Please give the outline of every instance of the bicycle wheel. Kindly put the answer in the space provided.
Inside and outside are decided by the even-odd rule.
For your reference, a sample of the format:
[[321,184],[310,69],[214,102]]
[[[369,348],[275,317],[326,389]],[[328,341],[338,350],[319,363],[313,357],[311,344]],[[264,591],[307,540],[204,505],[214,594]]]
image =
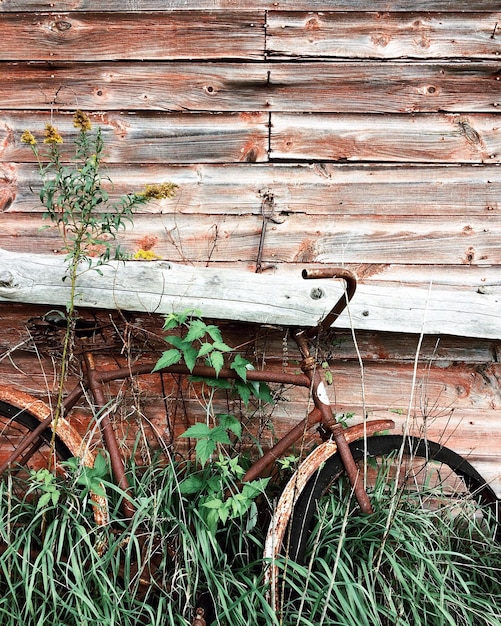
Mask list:
[[[35,499],[38,495],[36,490],[30,489],[33,485],[29,480],[32,472],[45,468],[60,474],[62,473],[60,462],[68,459],[73,456],[70,450],[57,434],[53,437],[52,430],[46,429],[39,436],[2,475],[0,479],[4,484],[8,485],[9,493],[21,501],[29,491],[31,499]],[[26,410],[13,405],[0,399],[0,464],[6,462],[22,441],[39,426],[40,422],[35,416]]]
[[[351,442],[350,448],[360,471],[360,480],[365,480],[368,492],[376,507],[378,498],[385,496],[398,500],[398,506],[404,505],[425,510],[450,512],[459,519],[466,509],[468,515],[483,516],[485,510],[494,508],[498,498],[482,477],[468,461],[453,451],[434,442],[412,437],[404,437],[397,435],[387,435]],[[337,484],[338,498],[350,499],[351,504],[347,504],[355,514],[357,508],[339,454],[333,454],[311,478],[296,500],[288,532],[288,557],[297,562],[303,562],[306,547],[320,502],[333,485]]]
[[[389,435],[351,442],[350,447],[359,471],[359,479],[364,481],[374,509],[371,515],[361,514],[338,453],[333,453],[311,476],[296,498],[280,554],[276,559],[277,576],[273,579],[273,606],[280,614],[284,624],[293,623],[343,624],[351,623],[404,625],[446,623],[420,616],[419,611],[432,613],[437,610],[436,597],[442,593],[442,584],[450,575],[454,590],[455,580],[447,568],[447,554],[466,561],[463,580],[469,576],[471,565],[493,545],[492,534],[499,527],[491,515],[497,501],[494,493],[470,463],[452,451],[435,443],[415,438]],[[460,602],[443,610],[460,623],[469,610]],[[499,581],[492,582],[481,567],[480,579],[485,578],[485,597],[499,587]],[[416,572],[414,579],[408,572]]]

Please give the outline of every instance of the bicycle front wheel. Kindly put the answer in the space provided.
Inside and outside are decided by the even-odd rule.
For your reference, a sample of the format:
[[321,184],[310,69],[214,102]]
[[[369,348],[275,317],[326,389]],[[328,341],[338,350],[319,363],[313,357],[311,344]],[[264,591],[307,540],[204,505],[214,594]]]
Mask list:
[[[353,442],[350,446],[354,459],[359,467],[359,479],[364,480],[369,494],[374,501],[384,495],[390,496],[393,489],[393,498],[426,510],[444,509],[459,514],[459,506],[479,515],[480,507],[495,503],[496,496],[482,477],[468,461],[453,451],[432,441],[396,435],[387,435]],[[289,557],[300,562],[303,558],[313,519],[317,511],[319,503],[335,483],[339,490],[341,485],[345,498],[350,497],[351,509],[356,510],[339,453],[329,458],[321,468],[309,481],[295,502],[289,534]],[[471,507],[472,501],[480,506]]]
[[[496,506],[496,495],[469,462],[454,452],[436,443],[412,437],[391,435],[373,437],[351,443],[350,448],[373,505],[374,513],[367,516],[361,514],[338,453],[331,455],[311,477],[295,500],[279,563],[281,572],[277,584],[278,609],[284,616],[291,611],[300,624],[305,612],[316,623],[327,623],[355,595],[366,616],[377,606],[387,618],[375,613],[369,623],[394,623],[405,604],[403,599],[411,584],[404,578],[399,581],[398,561],[413,562],[409,554],[414,550],[416,569],[428,567],[420,558],[427,550],[463,551],[463,542],[479,542],[478,537],[484,533],[492,537],[498,527],[492,512]],[[437,548],[439,540],[432,534],[440,527],[440,533],[447,534],[447,548]],[[371,586],[378,599],[365,606]],[[336,603],[329,605],[336,593],[341,594]],[[420,537],[425,537],[422,548],[418,548]],[[351,619],[358,623],[355,608]],[[317,588],[309,592],[307,588],[310,583]],[[393,613],[392,603],[400,608]]]

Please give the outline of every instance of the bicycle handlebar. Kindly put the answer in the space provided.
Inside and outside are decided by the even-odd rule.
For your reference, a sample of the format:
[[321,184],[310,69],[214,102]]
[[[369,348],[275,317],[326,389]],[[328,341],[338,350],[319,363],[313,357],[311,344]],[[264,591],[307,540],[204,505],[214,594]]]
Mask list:
[[310,339],[315,338],[320,332],[328,329],[344,310],[355,293],[357,285],[357,280],[354,274],[350,271],[344,268],[336,268],[327,267],[323,268],[302,269],[302,277],[306,279],[333,278],[342,278],[345,282],[345,291],[328,314],[317,325],[306,330],[305,335]]

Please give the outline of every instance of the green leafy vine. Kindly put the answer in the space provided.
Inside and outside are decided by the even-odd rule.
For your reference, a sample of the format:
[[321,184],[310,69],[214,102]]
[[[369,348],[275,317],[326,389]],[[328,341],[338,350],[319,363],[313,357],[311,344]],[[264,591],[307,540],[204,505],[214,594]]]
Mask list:
[[[195,496],[199,514],[213,533],[219,524],[247,515],[247,524],[250,529],[257,519],[256,497],[264,493],[269,479],[264,478],[242,483],[245,472],[240,455],[232,457],[227,449],[242,437],[241,423],[235,416],[224,413],[215,415],[211,422],[196,422],[180,436],[196,440],[195,451],[196,459],[200,466],[199,471],[189,472],[180,485],[181,494]],[[200,381],[213,388],[231,390],[247,405],[252,396],[263,402],[273,402],[272,392],[266,383],[248,380],[247,374],[253,367],[251,363],[224,342],[220,328],[203,320],[197,311],[187,310],[181,313],[173,313],[165,317],[164,330],[169,331],[164,340],[172,347],[163,352],[155,367],[155,371],[183,362],[191,373],[199,362],[214,368],[215,378],[192,376],[194,382]],[[218,377],[224,367],[233,370],[237,376],[233,379]]]

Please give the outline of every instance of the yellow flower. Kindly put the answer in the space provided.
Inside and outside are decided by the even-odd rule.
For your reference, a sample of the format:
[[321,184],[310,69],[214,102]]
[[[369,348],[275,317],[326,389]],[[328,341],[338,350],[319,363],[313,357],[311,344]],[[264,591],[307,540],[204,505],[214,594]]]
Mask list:
[[135,253],[133,258],[136,260],[140,260],[151,261],[161,259],[162,257],[158,255],[151,250],[148,250],[140,249]]
[[29,130],[25,130],[22,135],[21,138],[21,142],[24,143],[34,146],[37,144],[37,141],[33,134]]
[[174,183],[166,182],[168,183],[154,184],[150,184],[146,186],[142,194],[145,198],[149,200],[154,199],[158,200],[173,197],[178,186]]
[[45,134],[44,132],[45,137],[44,142],[46,144],[59,144],[63,143],[63,139],[55,127],[51,124],[46,124],[45,129]]
[[92,126],[89,117],[85,113],[78,109],[73,116],[73,123],[74,127],[79,129],[83,132],[91,131]]

